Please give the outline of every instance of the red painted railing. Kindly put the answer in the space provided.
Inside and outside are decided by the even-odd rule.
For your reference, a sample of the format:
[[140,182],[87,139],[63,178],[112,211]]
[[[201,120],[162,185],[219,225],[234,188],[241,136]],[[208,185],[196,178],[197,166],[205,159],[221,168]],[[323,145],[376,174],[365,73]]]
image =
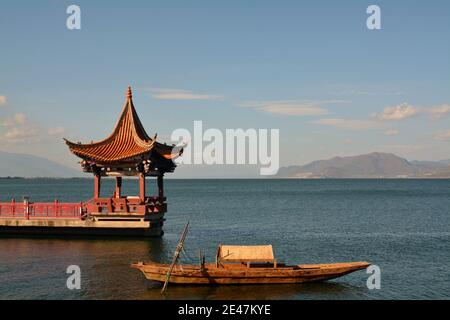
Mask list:
[[83,215],[83,203],[61,203],[57,201],[50,203],[28,203],[30,202],[19,203],[12,201],[13,202],[4,203],[0,202],[0,218],[34,219],[51,218],[77,218],[81,219]]

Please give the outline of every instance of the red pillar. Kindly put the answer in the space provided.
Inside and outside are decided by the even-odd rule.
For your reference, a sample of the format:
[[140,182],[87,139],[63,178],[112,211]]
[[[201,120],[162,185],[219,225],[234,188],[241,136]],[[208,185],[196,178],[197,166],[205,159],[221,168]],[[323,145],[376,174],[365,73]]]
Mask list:
[[54,201],[54,207],[55,215],[57,218],[58,214],[58,201],[56,198]]
[[164,195],[164,191],[163,176],[161,173],[159,176],[158,174],[157,180],[158,190],[158,194],[161,204],[163,201]]
[[101,179],[101,176],[97,174],[95,174],[94,177],[94,198],[100,198]]
[[145,200],[145,193],[146,195],[145,186],[145,174],[141,173],[139,175],[139,184],[140,198],[141,202],[144,202]]
[[116,198],[120,198],[121,196],[122,178],[122,177],[116,177],[116,183],[115,192],[115,196]]

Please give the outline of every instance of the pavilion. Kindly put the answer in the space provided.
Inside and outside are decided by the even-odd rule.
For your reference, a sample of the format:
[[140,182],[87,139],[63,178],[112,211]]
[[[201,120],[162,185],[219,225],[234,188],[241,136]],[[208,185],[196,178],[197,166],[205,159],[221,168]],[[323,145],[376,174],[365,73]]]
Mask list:
[[[80,163],[84,171],[94,174],[93,198],[85,202],[71,203],[62,203],[57,200],[50,203],[30,202],[27,198],[21,203],[14,200],[4,203],[0,203],[0,233],[53,234],[152,236],[161,236],[163,232],[164,215],[167,211],[167,206],[163,182],[164,174],[173,172],[177,166],[173,161],[183,153],[183,148],[173,145],[164,144],[157,141],[157,135],[150,137],[146,132],[133,105],[131,87],[127,92],[125,104],[112,134],[103,140],[84,144],[80,142],[77,143],[64,139],[70,150],[73,154],[81,158]],[[122,195],[122,189],[123,177],[139,177],[139,195]],[[101,196],[101,183],[102,177],[115,177],[115,188],[112,196]],[[146,177],[155,177],[159,194],[150,196],[146,194]]]
[[[64,138],[71,152],[82,159],[81,164],[83,171],[93,173],[94,177],[94,187],[93,198],[87,205],[87,212],[92,215],[105,216],[109,219],[117,213],[121,215],[126,214],[140,214],[165,213],[167,209],[164,194],[163,175],[168,172],[173,172],[176,166],[173,160],[182,154],[183,149],[157,142],[157,134],[152,138],[146,132],[138,116],[133,104],[131,87],[128,88],[125,105],[114,129],[111,135],[105,139],[98,142],[93,142],[85,144],[72,142]],[[122,176],[139,176],[139,196],[122,196]],[[116,181],[115,191],[112,197],[102,198],[100,194],[101,188],[101,180],[103,176],[115,177]],[[146,195],[146,176],[157,177],[158,197]]]

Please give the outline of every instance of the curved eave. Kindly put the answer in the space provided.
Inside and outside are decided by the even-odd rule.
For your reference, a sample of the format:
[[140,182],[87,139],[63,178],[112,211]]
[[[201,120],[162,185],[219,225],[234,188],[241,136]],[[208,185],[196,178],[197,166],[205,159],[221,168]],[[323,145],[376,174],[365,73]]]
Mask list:
[[131,162],[135,161],[135,158],[141,156],[149,159],[151,152],[155,152],[161,157],[167,160],[173,160],[181,156],[184,151],[182,147],[178,150],[174,150],[175,146],[170,146],[162,144],[153,139],[149,146],[143,150],[137,152],[124,154],[120,154],[120,152],[117,152],[119,155],[115,157],[103,157],[90,152],[85,149],[91,148],[96,146],[88,144],[80,144],[74,143],[66,139],[64,139],[70,150],[73,154],[85,160],[92,162],[96,162],[100,164],[116,163],[125,162]]
[[155,151],[159,154],[164,158],[169,160],[173,160],[177,158],[183,154],[183,147],[170,146],[156,142],[155,145]]
[[135,158],[141,156],[145,158],[145,154],[150,154],[153,150],[153,148],[149,148],[149,149],[131,153],[123,154],[118,153],[118,155],[114,157],[105,157],[94,154],[80,150],[76,148],[69,147],[70,151],[75,155],[85,160],[96,163],[103,164],[119,163],[130,162],[135,162]]

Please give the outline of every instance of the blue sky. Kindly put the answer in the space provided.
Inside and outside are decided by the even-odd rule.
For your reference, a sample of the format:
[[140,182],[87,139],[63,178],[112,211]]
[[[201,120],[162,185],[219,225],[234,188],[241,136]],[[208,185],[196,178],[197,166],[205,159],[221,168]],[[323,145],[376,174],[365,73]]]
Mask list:
[[[376,151],[391,152],[410,159],[437,160],[450,158],[450,1],[440,1],[152,1],[48,1],[2,1],[0,5],[0,150],[37,154],[76,168],[78,160],[70,154],[61,139],[63,135],[79,141],[100,140],[110,133],[121,110],[127,85],[132,85],[135,106],[149,134],[157,133],[161,138],[168,137],[175,128],[192,129],[194,120],[202,120],[206,128],[280,128],[280,160],[282,165],[301,164],[318,159]],[[382,30],[368,30],[366,9],[372,3],[381,7]],[[81,7],[81,30],[68,30],[66,8],[73,3]],[[244,167],[235,172],[251,175],[252,168]]]

